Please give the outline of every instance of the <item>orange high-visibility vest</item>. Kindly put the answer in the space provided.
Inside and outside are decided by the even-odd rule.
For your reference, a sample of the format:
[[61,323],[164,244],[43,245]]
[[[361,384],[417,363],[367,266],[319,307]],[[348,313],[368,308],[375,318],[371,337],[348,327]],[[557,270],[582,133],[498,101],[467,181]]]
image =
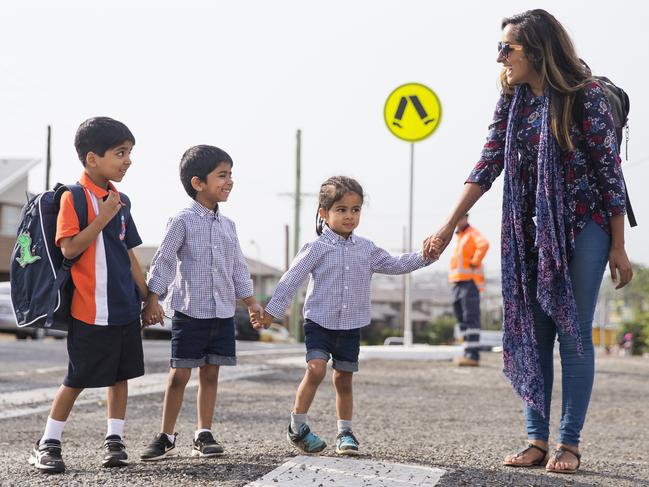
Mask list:
[[473,227],[469,225],[462,231],[457,233],[457,239],[451,260],[449,276],[449,282],[455,282],[473,280],[478,288],[482,291],[484,288],[484,277],[482,261],[486,254],[489,247],[489,243],[485,237]]

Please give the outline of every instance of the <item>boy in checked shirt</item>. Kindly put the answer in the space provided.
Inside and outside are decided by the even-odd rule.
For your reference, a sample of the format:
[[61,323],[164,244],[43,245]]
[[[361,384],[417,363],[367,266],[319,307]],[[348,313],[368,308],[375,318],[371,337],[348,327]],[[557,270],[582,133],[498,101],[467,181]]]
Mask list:
[[142,461],[154,461],[177,455],[175,425],[182,404],[185,387],[191,375],[191,368],[198,367],[199,386],[197,393],[197,427],[193,439],[192,456],[209,457],[223,455],[224,449],[213,437],[211,426],[216,400],[219,366],[236,366],[234,317],[236,300],[241,298],[248,307],[249,315],[257,317],[263,315],[263,308],[255,301],[250,273],[240,247],[234,222],[220,213],[219,203],[227,201],[233,186],[232,173],[233,161],[223,150],[212,146],[200,145],[188,149],[183,156],[180,165],[180,178],[186,192],[193,200],[191,204],[170,219],[162,242],[153,259],[148,282],[149,293],[142,316],[145,326],[163,321],[164,313],[158,299],[166,299],[173,310],[170,370],[164,401],[161,430],[140,456]]

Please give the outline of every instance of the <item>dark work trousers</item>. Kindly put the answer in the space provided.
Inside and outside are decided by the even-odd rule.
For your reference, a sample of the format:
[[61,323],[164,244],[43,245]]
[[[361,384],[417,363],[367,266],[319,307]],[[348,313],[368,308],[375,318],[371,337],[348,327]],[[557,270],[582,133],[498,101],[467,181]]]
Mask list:
[[469,358],[479,360],[480,322],[480,298],[479,291],[473,280],[454,282],[453,293],[453,302],[454,310],[464,342],[464,355]]

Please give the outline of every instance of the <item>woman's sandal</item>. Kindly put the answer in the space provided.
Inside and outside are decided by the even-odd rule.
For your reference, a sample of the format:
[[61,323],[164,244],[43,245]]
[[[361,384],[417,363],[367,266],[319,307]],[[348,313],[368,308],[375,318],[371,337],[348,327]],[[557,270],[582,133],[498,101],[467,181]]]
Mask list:
[[552,456],[554,466],[561,458],[564,454],[569,453],[577,458],[577,466],[573,469],[563,469],[549,468],[548,469],[546,465],[546,471],[549,472],[567,474],[573,474],[577,472],[580,466],[581,462],[581,454],[576,453],[564,447],[558,447],[554,452]]
[[518,458],[522,456],[532,449],[535,449],[539,451],[543,454],[539,459],[533,462],[525,463],[517,463],[509,461],[503,461],[503,466],[518,467],[531,467],[542,466],[546,464],[547,459],[548,450],[542,448],[536,445],[529,443],[527,448],[516,454],[514,458]]

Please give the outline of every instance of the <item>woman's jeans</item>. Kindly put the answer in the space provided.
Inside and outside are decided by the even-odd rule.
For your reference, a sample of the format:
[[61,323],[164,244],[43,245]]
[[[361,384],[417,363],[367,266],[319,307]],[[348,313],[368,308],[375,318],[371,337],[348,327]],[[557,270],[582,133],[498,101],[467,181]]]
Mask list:
[[553,381],[553,352],[556,334],[558,334],[562,373],[562,401],[559,443],[578,446],[591,394],[594,377],[594,349],[592,341],[592,323],[599,290],[608,257],[610,245],[610,237],[596,222],[590,221],[576,237],[574,255],[569,265],[573,292],[576,304],[582,343],[584,352],[582,356],[578,356],[575,338],[567,335],[561,330],[557,329],[552,319],[547,316],[536,301],[533,309],[540,362],[544,382],[546,419],[531,407],[525,406],[526,427],[529,439],[548,441],[549,435],[550,410]]

